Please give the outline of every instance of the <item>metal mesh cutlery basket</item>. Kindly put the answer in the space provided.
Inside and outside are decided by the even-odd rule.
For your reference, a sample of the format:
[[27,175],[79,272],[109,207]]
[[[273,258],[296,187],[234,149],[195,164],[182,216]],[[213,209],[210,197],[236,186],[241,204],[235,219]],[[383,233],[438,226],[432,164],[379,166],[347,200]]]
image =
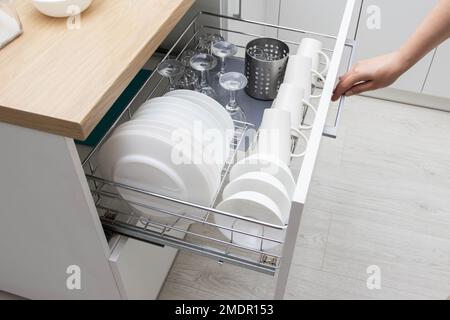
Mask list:
[[245,72],[248,82],[246,89],[247,94],[254,98],[262,100],[275,100],[279,88],[282,83],[286,69],[289,53],[289,48],[287,44],[277,39],[271,38],[259,38],[249,42],[246,49],[245,68]]

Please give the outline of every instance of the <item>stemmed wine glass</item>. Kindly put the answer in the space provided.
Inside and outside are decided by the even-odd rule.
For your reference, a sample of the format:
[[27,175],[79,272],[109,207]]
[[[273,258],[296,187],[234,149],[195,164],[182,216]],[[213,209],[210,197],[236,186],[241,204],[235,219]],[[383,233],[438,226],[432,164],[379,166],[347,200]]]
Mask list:
[[176,89],[176,80],[184,73],[184,69],[185,69],[182,63],[177,60],[173,59],[168,59],[159,64],[157,71],[160,75],[169,79],[170,86],[168,90],[172,91]]
[[229,101],[225,107],[225,108],[230,114],[232,119],[236,121],[242,122],[246,122],[246,116],[242,109],[238,104],[236,100],[236,92],[246,87],[248,83],[248,81],[245,75],[241,73],[235,72],[228,72],[221,76],[219,80],[220,85],[229,92],[230,97]]
[[226,73],[225,68],[225,64],[227,56],[228,57],[234,56],[237,52],[237,47],[233,44],[229,42],[225,41],[220,41],[213,44],[212,44],[211,48],[212,54],[220,58],[221,62],[221,69],[217,74],[218,77],[220,77]]
[[199,92],[200,92],[206,95],[215,98],[216,94],[215,90],[208,84],[207,75],[208,72],[213,69],[217,66],[217,60],[213,55],[202,53],[200,53],[193,56],[190,60],[190,64],[193,69],[201,72],[201,78],[199,88]]

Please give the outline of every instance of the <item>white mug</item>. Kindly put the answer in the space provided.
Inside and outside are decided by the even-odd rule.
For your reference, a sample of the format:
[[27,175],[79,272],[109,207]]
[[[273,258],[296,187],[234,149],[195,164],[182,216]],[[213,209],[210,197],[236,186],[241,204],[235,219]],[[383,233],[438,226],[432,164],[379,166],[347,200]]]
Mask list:
[[300,55],[291,55],[289,59],[284,78],[284,83],[296,84],[304,88],[305,92],[304,99],[309,103],[311,98],[320,98],[323,94],[316,95],[312,95],[312,76],[314,75],[323,81],[326,81],[321,74],[316,71],[312,69],[312,58]]
[[[306,107],[313,111],[316,115],[317,109],[304,99],[305,89],[299,85],[287,83],[283,83],[280,87],[277,97],[273,103],[272,108],[278,109],[285,110],[289,111],[291,115],[291,127],[302,130],[308,130],[312,128],[312,125],[303,125],[302,122],[304,112]],[[295,132],[292,133],[295,135]]]
[[295,135],[297,137],[301,137],[307,145],[308,140],[306,136],[297,129],[291,127],[291,116],[289,111],[278,109],[266,109],[264,113],[262,122],[258,132],[257,139],[252,151],[253,154],[262,154],[276,157],[287,165],[290,165],[291,158],[303,157],[304,153],[300,154],[292,154],[292,142],[291,135]]
[[[324,77],[325,77],[327,73],[329,68],[330,62],[328,55],[323,52],[323,43],[315,39],[309,38],[304,38],[301,42],[296,55],[301,55],[312,58],[312,69],[319,73]],[[320,60],[321,56],[325,61],[325,66],[323,70],[319,72]]]

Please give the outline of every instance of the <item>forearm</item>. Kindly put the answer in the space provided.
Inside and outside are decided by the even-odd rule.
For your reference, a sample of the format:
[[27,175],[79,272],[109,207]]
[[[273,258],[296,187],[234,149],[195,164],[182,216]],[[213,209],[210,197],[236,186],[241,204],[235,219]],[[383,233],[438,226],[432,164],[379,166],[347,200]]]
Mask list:
[[450,0],[440,0],[439,2],[405,44],[395,51],[385,55],[366,60],[360,61],[351,68],[351,70],[341,77],[338,84],[335,89],[332,99],[336,101],[340,96],[345,95],[350,96],[364,92],[378,89],[386,87],[393,83],[404,73],[414,65],[432,50],[450,37]]
[[408,70],[420,60],[428,53],[444,41],[450,38],[450,0],[441,0],[421,24],[416,31],[410,38],[398,51],[398,53],[402,58],[404,71]]

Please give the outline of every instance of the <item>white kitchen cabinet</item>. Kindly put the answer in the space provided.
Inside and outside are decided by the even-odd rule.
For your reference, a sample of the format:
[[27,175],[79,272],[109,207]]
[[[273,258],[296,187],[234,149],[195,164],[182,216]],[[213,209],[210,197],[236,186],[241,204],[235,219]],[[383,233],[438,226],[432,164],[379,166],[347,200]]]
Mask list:
[[[396,49],[411,35],[426,15],[430,11],[437,1],[417,1],[399,0],[395,1],[385,0],[366,0],[363,4],[359,24],[357,19],[359,12],[355,12],[350,30],[349,37],[356,37],[357,44],[356,61],[387,53]],[[302,0],[281,0],[279,24],[296,28],[301,27],[308,30],[313,30],[320,33],[333,34],[340,22],[339,18],[342,14],[344,0],[318,0],[314,1]],[[426,57],[395,83],[392,87],[398,89],[415,92],[421,92],[432,58],[433,52]],[[281,38],[295,41],[287,30],[279,33]]]
[[[357,36],[358,49],[356,56],[357,60],[365,59],[390,52],[395,50],[407,40],[437,2],[437,0],[416,1],[402,0],[390,1],[392,0],[366,0],[364,4],[361,21],[359,25]],[[432,60],[433,52],[432,52],[399,79],[396,83],[392,85],[392,88],[415,92],[421,92],[429,68]],[[379,25],[373,23],[379,13]]]
[[450,42],[448,41],[440,46],[437,50],[428,76],[424,88],[423,93],[439,97],[450,98],[450,88],[449,84],[450,70]]
[[[358,18],[359,12],[355,11],[350,30],[349,38],[356,37],[357,47],[355,61],[366,59],[393,51],[406,41],[437,2],[437,0],[425,1],[391,0],[366,0],[363,4],[360,20]],[[326,34],[333,34],[339,25],[345,0],[318,0],[314,1],[302,0],[273,0],[280,3],[279,16],[279,24],[287,27],[300,28]],[[432,63],[434,51],[429,54],[390,87],[408,92],[422,93],[442,97],[450,97],[449,91],[444,80],[449,73],[450,59],[450,45],[445,44],[438,50],[426,83],[427,75]],[[280,31],[279,38],[299,42],[290,31]],[[384,93],[377,93],[382,98]],[[358,1],[359,6],[362,1]]]

